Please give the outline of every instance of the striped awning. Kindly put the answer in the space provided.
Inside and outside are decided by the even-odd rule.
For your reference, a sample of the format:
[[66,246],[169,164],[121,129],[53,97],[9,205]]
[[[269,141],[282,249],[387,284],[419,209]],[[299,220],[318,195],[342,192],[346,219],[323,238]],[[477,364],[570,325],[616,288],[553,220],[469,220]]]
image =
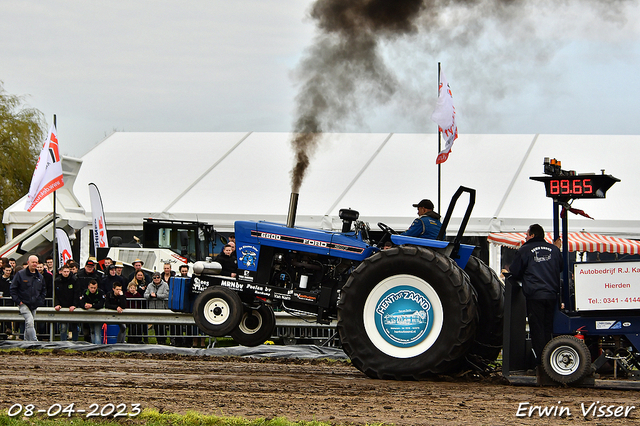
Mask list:
[[[582,252],[603,252],[623,254],[640,254],[640,241],[582,232],[572,232],[568,234],[569,252],[577,251]],[[519,233],[493,233],[488,235],[488,241],[494,244],[501,245],[516,249],[520,247],[525,241],[526,232]],[[547,232],[545,238],[550,244],[553,240],[552,233]]]

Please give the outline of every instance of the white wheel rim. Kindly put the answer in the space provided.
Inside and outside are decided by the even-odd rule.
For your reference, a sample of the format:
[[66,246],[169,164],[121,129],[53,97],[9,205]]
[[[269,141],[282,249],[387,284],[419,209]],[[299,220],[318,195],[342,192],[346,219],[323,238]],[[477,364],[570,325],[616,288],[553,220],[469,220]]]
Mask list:
[[[248,335],[253,334],[260,330],[263,324],[262,315],[257,314],[253,311],[249,312],[245,312],[238,327],[243,333]],[[253,328],[249,328],[246,323],[246,321],[250,316],[255,317],[258,321],[257,326]]]
[[207,321],[211,324],[216,326],[224,324],[229,318],[230,314],[230,307],[226,300],[219,298],[212,298],[205,303],[204,310],[204,316]]
[[[410,358],[421,354],[431,348],[439,336],[443,326],[443,308],[439,296],[432,286],[422,279],[413,275],[399,274],[385,279],[376,285],[365,301],[363,316],[365,330],[369,338],[376,347],[385,354],[398,358]],[[397,310],[396,303],[401,303],[400,307],[405,309]],[[390,300],[394,301],[387,305]]]
[[563,346],[553,350],[550,356],[550,364],[553,370],[560,375],[565,376],[571,375],[577,371],[580,365],[579,353],[574,348],[567,346]]

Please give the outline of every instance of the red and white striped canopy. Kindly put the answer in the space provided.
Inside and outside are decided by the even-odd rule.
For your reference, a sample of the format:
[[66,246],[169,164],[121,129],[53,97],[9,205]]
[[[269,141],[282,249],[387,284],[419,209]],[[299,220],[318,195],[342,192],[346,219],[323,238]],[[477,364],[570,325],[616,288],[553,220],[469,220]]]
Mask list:
[[[572,232],[568,234],[569,251],[592,252],[605,252],[623,254],[640,254],[640,241],[582,232]],[[489,234],[488,239],[490,243],[506,246],[512,248],[518,248],[525,242],[526,232],[519,233],[495,233]],[[550,243],[554,240],[551,232],[547,232],[545,238]]]

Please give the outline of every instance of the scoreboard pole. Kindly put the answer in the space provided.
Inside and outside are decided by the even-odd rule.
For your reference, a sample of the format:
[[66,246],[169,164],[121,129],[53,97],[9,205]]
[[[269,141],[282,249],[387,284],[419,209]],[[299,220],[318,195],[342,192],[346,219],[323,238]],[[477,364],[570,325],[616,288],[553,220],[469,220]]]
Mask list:
[[[547,176],[530,177],[530,179],[545,183],[546,197],[553,199],[553,228],[554,242],[560,237],[560,221],[562,225],[563,280],[562,291],[562,297],[566,310],[574,311],[576,302],[571,298],[570,285],[568,230],[568,214],[571,201],[577,199],[600,199],[605,198],[607,190],[615,183],[621,180],[610,175],[605,175],[604,170],[598,175],[594,173],[586,174],[578,174],[574,171],[562,170],[560,160],[545,158],[544,163],[544,172]],[[565,207],[565,216],[560,218],[560,206]]]

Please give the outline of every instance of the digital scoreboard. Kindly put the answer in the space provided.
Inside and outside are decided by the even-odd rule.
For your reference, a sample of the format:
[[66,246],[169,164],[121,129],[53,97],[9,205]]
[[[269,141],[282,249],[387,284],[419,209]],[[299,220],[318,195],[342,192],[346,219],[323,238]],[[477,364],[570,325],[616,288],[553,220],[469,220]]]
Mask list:
[[607,190],[615,183],[621,181],[611,175],[597,174],[582,174],[580,175],[554,176],[545,176],[531,177],[530,179],[545,183],[546,197],[557,199],[601,198],[605,198]]

